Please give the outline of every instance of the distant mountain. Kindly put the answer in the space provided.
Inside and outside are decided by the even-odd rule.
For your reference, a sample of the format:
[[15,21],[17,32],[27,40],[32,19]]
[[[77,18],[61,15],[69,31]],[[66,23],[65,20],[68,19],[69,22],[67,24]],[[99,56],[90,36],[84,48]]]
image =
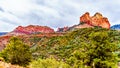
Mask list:
[[0,32],[0,36],[3,35],[7,34],[7,32]]
[[111,26],[111,29],[120,30],[120,24],[116,24],[116,25]]
[[30,25],[26,26],[25,27],[23,26],[19,26],[16,28],[11,32],[6,35],[27,35],[39,33],[54,33],[55,32],[54,29],[51,28],[47,26],[43,26],[35,25]]

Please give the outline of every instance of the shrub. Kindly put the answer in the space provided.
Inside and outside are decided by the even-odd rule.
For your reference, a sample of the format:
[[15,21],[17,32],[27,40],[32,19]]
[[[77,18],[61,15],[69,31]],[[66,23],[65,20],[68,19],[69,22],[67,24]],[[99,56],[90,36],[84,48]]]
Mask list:
[[69,68],[71,67],[67,64],[61,61],[59,62],[52,58],[48,58],[46,59],[38,59],[38,60],[31,63],[32,68]]
[[1,56],[2,57],[4,58],[6,62],[10,62],[12,64],[17,64],[21,66],[25,66],[28,65],[31,60],[32,56],[31,52],[30,51],[30,47],[22,42],[19,38],[15,37],[12,37],[9,42],[9,43],[5,49],[3,51],[2,49]]

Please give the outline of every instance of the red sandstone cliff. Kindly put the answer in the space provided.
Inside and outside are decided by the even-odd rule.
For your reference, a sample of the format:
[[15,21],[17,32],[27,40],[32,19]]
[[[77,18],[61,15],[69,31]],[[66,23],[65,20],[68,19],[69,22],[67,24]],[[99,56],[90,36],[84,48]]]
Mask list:
[[107,18],[102,16],[102,14],[98,13],[97,13],[93,16],[89,16],[91,15],[87,12],[81,16],[80,19],[80,24],[69,27],[58,28],[57,32],[63,32],[68,31],[75,28],[93,28],[94,26],[98,26],[104,28],[110,29],[110,24]]
[[51,27],[43,26],[34,25],[30,25],[25,27],[21,26],[18,26],[16,29],[6,35],[23,35],[27,34],[38,33],[38,32],[43,33],[54,33],[54,29],[50,28]]
[[97,13],[93,16],[89,16],[91,15],[87,12],[80,17],[80,22],[83,22],[91,26],[101,26],[99,27],[110,29],[110,24],[107,18],[102,16],[102,14],[98,13]]

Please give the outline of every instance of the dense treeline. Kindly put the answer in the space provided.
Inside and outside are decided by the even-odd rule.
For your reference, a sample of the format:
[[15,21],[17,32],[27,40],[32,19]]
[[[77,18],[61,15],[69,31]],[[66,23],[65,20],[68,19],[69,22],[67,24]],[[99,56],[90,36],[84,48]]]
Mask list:
[[[120,32],[115,30],[111,30],[100,28],[85,28],[81,29],[75,29],[77,30],[67,32],[67,34],[63,36],[54,37],[48,38],[47,37],[39,38],[38,37],[30,38],[29,40],[34,43],[32,47],[30,47],[30,51],[32,52],[26,51],[28,55],[29,54],[32,53],[32,57],[32,61],[30,64],[31,67],[34,68],[50,68],[50,66],[54,66],[51,68],[60,68],[58,67],[67,68],[117,68],[117,64],[119,60],[119,56],[120,40]],[[4,53],[3,51],[9,51],[12,49],[14,51],[13,49],[9,47],[10,48],[10,50],[6,49],[7,47],[1,52],[1,57],[2,57]],[[8,61],[9,60],[4,57],[3,58]],[[17,46],[18,44],[16,43],[15,45]],[[25,59],[31,58],[31,57],[29,57]],[[8,45],[12,45],[14,44],[10,44]],[[11,63],[14,61],[10,61]],[[8,58],[10,57],[8,56],[7,56]],[[22,58],[17,58],[20,59]],[[22,48],[21,50],[23,50]],[[18,53],[19,55],[19,52]]]

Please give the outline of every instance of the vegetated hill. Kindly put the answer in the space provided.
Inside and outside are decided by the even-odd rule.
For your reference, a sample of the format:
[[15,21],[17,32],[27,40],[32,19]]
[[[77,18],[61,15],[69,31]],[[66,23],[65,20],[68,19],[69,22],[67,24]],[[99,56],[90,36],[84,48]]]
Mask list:
[[116,24],[116,25],[111,26],[111,29],[120,30],[120,24]]
[[9,32],[0,32],[0,36],[7,34]]
[[[34,38],[33,40],[31,37],[31,41],[34,41],[34,42],[35,44],[32,46],[34,47],[30,47],[33,49],[33,55],[34,59],[39,59],[37,58],[45,59],[51,57],[49,56],[53,56],[57,61],[62,61],[72,66],[70,67],[73,68],[75,67],[73,66],[79,66],[81,64],[84,66],[88,66],[87,63],[88,62],[90,61],[94,63],[96,62],[94,61],[93,60],[99,59],[100,61],[97,62],[102,62],[103,60],[103,63],[105,59],[104,58],[109,56],[111,55],[109,54],[113,54],[112,52],[110,53],[109,50],[111,51],[115,49],[113,48],[115,47],[116,49],[116,42],[117,44],[119,43],[120,45],[120,32],[115,30],[110,30],[102,28],[81,28],[83,29],[79,29],[74,31],[67,32],[64,36],[57,36],[49,38],[46,37],[42,38],[36,38],[38,37]],[[109,61],[109,63],[113,63],[114,65],[114,61],[110,61],[108,60],[112,60],[110,59],[105,61]],[[105,57],[102,59],[99,58],[102,57],[103,57],[103,56]],[[99,50],[101,49],[106,49],[104,50]],[[108,49],[110,48],[112,48],[114,49]],[[92,56],[92,60],[89,60],[91,59],[91,58]],[[83,67],[79,67],[77,68],[81,68]],[[107,53],[102,53],[105,52]],[[95,68],[97,68],[96,66]],[[100,68],[102,68],[101,66]],[[36,39],[36,41],[35,41],[35,40]],[[35,43],[36,42],[38,42],[36,43]],[[83,60],[85,61],[82,61]],[[85,64],[82,64],[83,63]]]
[[110,24],[107,18],[102,16],[102,14],[101,13],[97,13],[93,16],[90,16],[89,12],[87,12],[81,16],[80,19],[80,23],[77,25],[76,25],[69,27],[58,28],[57,32],[58,31],[59,32],[63,32],[76,29],[77,28],[84,28],[97,27],[95,26],[100,27],[110,29]]
[[[85,49],[82,49],[83,45],[88,45],[90,48],[90,46],[97,47],[92,45],[95,44],[93,45],[99,44],[103,45],[103,43],[107,42],[107,44],[109,40],[110,43],[112,44],[118,42],[120,39],[120,32],[115,30],[110,30],[103,28],[80,28],[82,29],[78,29],[73,31],[66,32],[64,35],[52,36],[48,37],[47,35],[45,36],[38,36],[42,34],[27,35],[19,36],[18,37],[24,40],[22,41],[25,42],[27,44],[32,45],[29,47],[31,47],[33,58],[34,59],[36,60],[40,58],[41,59],[49,59],[50,57],[51,56],[59,62],[60,61],[65,62],[63,63],[69,64],[71,68],[75,68],[71,66],[82,64],[80,63],[82,62],[78,62],[76,61],[81,61],[81,59],[79,59],[79,57],[83,57],[85,58],[84,60],[88,61],[89,59],[87,55],[87,51],[86,49],[85,53],[81,53],[80,51]],[[96,43],[91,42],[91,37],[93,41],[94,40],[99,42]],[[96,55],[94,52],[90,52],[90,54],[88,51],[89,54]],[[107,41],[105,40],[107,36],[108,39],[107,39],[108,41]],[[105,46],[110,46],[106,44],[105,44]],[[98,48],[98,54],[100,52]],[[105,51],[109,51],[107,48]],[[50,33],[53,35],[54,35],[54,33]],[[6,38],[10,38],[8,37],[10,36],[6,37]],[[96,51],[97,49],[95,49],[95,53]],[[88,64],[85,62],[86,63],[85,66]],[[101,40],[102,43],[100,43]],[[100,36],[99,34],[100,32]],[[113,46],[115,46],[114,44]],[[103,48],[105,48],[104,46]],[[104,40],[106,41],[103,41]],[[78,59],[77,57],[78,56]]]
[[38,33],[54,33],[55,32],[54,29],[51,28],[46,26],[33,25],[29,25],[25,27],[21,26],[19,26],[11,32],[6,35],[15,35],[13,36],[18,35],[26,35]]

